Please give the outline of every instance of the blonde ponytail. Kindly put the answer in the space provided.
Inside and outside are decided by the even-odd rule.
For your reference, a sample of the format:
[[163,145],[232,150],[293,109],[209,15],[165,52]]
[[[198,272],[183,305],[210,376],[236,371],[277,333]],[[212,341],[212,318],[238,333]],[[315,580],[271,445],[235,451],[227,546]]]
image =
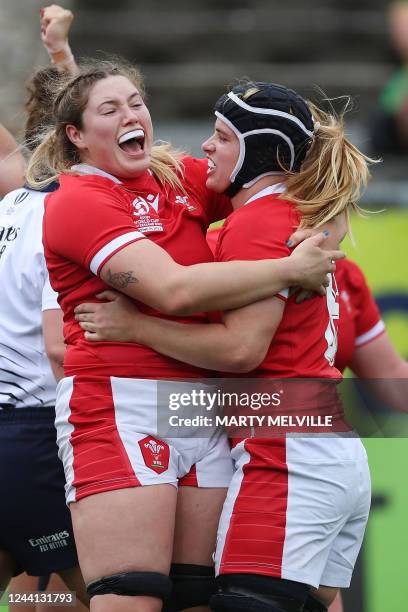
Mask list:
[[28,162],[26,173],[26,181],[29,187],[36,189],[41,189],[53,181],[58,175],[51,166],[51,158],[55,149],[55,130],[52,130],[45,135],[38,146],[34,150]]
[[358,202],[370,176],[368,165],[377,162],[364,154],[346,138],[344,130],[344,114],[337,116],[325,112],[309,102],[309,106],[315,122],[315,134],[302,166],[299,172],[287,174],[285,197],[294,202],[302,216],[301,227],[317,227],[321,226],[344,211],[348,212],[352,209],[364,215],[363,210],[359,207]]
[[181,160],[184,155],[182,151],[175,150],[170,143],[163,142],[152,147],[151,156],[150,168],[160,183],[164,186],[168,184],[174,189],[178,189],[185,193],[180,177],[182,177],[184,168]]

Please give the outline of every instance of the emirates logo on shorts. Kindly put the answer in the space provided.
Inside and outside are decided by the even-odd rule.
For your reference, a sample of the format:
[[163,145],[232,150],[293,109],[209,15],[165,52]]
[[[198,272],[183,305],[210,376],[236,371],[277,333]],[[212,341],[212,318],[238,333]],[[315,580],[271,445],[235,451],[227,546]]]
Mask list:
[[139,444],[145,464],[149,468],[158,473],[160,473],[168,469],[169,461],[169,455],[170,453],[168,445],[164,442],[156,439],[150,436],[148,436],[139,441]]

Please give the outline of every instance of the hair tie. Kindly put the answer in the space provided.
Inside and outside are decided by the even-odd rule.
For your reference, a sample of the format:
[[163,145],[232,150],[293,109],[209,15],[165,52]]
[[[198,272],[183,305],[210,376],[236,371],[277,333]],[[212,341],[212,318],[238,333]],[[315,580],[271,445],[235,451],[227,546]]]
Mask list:
[[314,122],[314,131],[315,135],[316,133],[321,126],[322,125],[318,122]]

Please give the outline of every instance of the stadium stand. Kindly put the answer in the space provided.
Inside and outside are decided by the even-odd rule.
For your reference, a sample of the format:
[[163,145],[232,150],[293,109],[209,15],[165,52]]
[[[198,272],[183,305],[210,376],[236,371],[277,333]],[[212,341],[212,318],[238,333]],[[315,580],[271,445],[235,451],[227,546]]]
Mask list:
[[[288,0],[284,3],[268,0],[195,0],[193,5],[187,0],[175,0],[170,4],[155,0],[144,3],[135,3],[130,0],[117,0],[113,3],[107,0],[76,0],[72,5],[77,17],[73,33],[73,46],[79,55],[93,54],[97,48],[109,53],[119,53],[140,63],[146,76],[150,108],[156,120],[175,123],[175,132],[187,121],[208,121],[208,112],[214,101],[235,78],[247,75],[254,79],[276,81],[294,88],[307,97],[316,96],[316,84],[330,97],[352,95],[355,107],[349,117],[350,130],[357,145],[367,150],[369,146],[368,126],[372,117],[380,90],[395,69],[389,39],[386,14],[387,4],[382,0],[315,0],[311,6],[302,0]],[[387,163],[374,168],[374,180],[365,199],[374,205],[383,206],[384,198],[396,205],[408,206],[408,183],[405,178],[405,160],[387,157]],[[187,140],[179,142],[194,150],[193,142],[198,143],[204,130],[188,124]]]

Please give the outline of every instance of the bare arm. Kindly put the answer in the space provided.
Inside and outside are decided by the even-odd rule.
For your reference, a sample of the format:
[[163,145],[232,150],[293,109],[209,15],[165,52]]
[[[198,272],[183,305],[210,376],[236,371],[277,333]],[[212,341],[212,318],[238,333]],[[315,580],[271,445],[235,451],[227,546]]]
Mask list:
[[24,182],[25,163],[20,149],[15,140],[5,127],[0,124],[0,198],[13,190],[23,186]]
[[65,350],[65,346],[63,336],[63,328],[62,311],[59,309],[52,309],[43,311],[43,332],[45,348],[53,373],[58,382],[63,376],[63,361]]
[[115,292],[105,292],[98,297],[112,300],[103,304],[94,304],[94,312],[81,314],[76,316],[85,332],[86,339],[93,341],[101,340],[134,342],[148,346],[158,352],[187,363],[203,368],[227,372],[244,373],[255,369],[264,359],[283,313],[284,303],[278,298],[269,298],[225,314],[221,323],[211,324],[182,324],[145,315],[139,312],[130,300]]
[[393,409],[404,412],[408,412],[408,364],[396,351],[387,333],[385,333],[380,336],[369,343],[358,348],[354,351],[350,368],[359,378],[372,380],[371,384],[373,392],[378,396],[380,400]]
[[79,73],[79,69],[75,62],[73,55],[70,48],[68,36],[74,17],[72,12],[54,4],[42,9],[40,22],[41,30],[41,38],[44,46],[53,64],[62,72],[67,72],[74,76]]
[[230,310],[273,296],[286,287],[296,285],[324,293],[323,285],[327,273],[334,270],[335,266],[331,261],[344,257],[340,251],[323,251],[318,247],[325,239],[324,234],[318,234],[305,241],[295,249],[290,257],[279,260],[239,261],[182,266],[178,264],[164,251],[149,240],[140,240],[127,246],[111,257],[101,270],[100,277],[110,286],[167,314],[188,314],[199,311]]

